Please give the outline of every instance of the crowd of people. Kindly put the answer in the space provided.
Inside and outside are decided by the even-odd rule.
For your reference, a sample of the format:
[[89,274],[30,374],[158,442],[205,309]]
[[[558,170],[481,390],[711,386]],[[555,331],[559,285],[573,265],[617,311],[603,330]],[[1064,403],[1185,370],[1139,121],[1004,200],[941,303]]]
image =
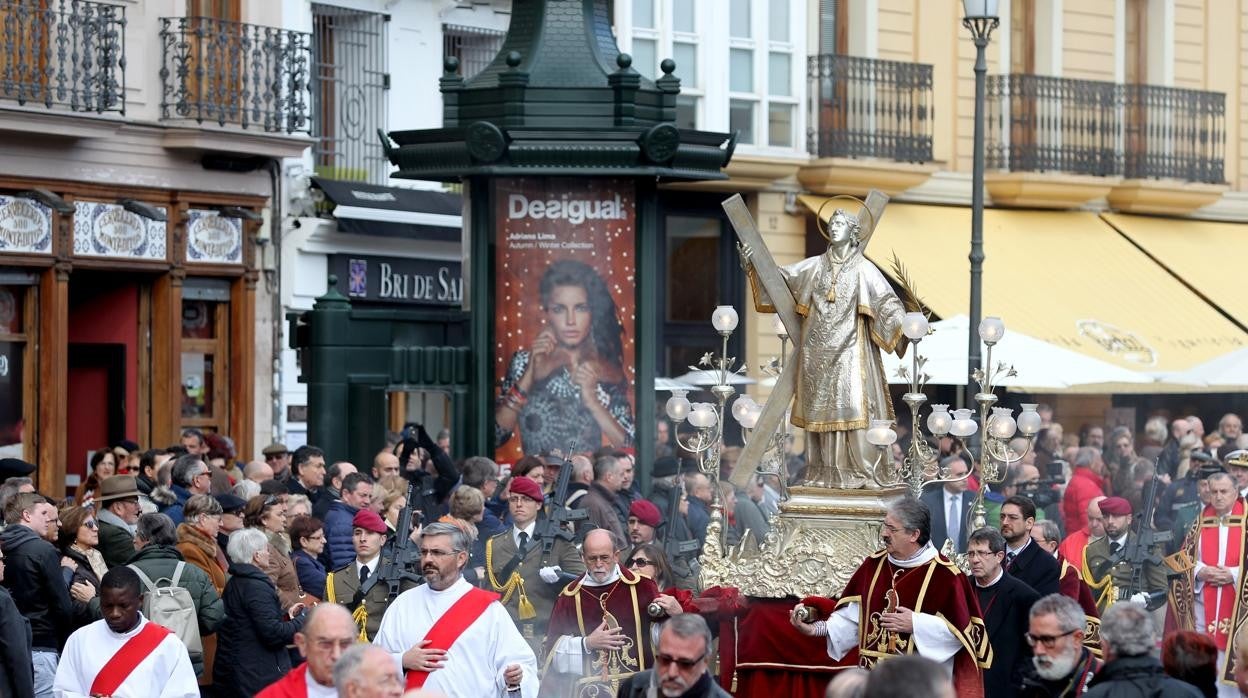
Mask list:
[[[720,509],[728,545],[755,549],[765,539],[789,484],[804,480],[801,455],[790,457],[786,474],[758,475],[743,490],[710,478],[660,435],[648,497],[641,494],[633,452],[607,447],[592,453],[529,455],[504,469],[487,457],[451,459],[448,436],[413,427],[380,449],[370,464],[331,461],[316,446],[268,446],[257,461],[240,463],[227,439],[188,428],[177,446],[144,450],[129,441],[95,453],[91,474],[71,499],[36,493],[29,462],[1,460],[0,696],[399,696],[727,695],[715,677],[717,634],[714,610],[748,603],[720,589],[716,598],[699,588],[697,567],[714,509]],[[1248,605],[1241,607],[1248,463],[1240,418],[1227,414],[1207,436],[1199,419],[1149,420],[1139,443],[1130,429],[1089,426],[1068,437],[1043,407],[1045,425],[1032,448],[1022,441],[1002,483],[985,484],[957,441],[933,442],[948,482],[932,484],[921,498],[896,500],[882,524],[883,551],[866,559],[839,599],[803,598],[791,619],[797,633],[826,639],[828,656],[871,671],[840,671],[827,695],[894,695],[899,685],[987,696],[1119,695],[1120,683],[1153,687],[1163,695],[1237,696],[1248,678],[1248,639],[1237,642]],[[989,512],[978,528],[973,504],[981,487]]]

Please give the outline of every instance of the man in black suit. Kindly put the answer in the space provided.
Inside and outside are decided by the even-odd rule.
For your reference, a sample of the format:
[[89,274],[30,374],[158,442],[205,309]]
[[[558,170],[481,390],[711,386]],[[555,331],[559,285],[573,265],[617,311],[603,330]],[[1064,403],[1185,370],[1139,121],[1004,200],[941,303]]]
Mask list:
[[993,663],[984,673],[984,695],[994,698],[1014,698],[1021,686],[1025,664],[1030,661],[1031,652],[1023,639],[1029,628],[1029,609],[1040,598],[1035,590],[1007,573],[1002,567],[1005,555],[1005,540],[997,530],[986,527],[970,533],[967,554],[982,615],[993,652]]
[[1060,592],[1060,569],[1056,559],[1032,540],[1031,531],[1035,522],[1036,508],[1031,499],[1019,494],[1006,499],[1001,508],[1000,519],[1000,531],[1006,542],[1005,569],[1010,575],[1027,584],[1041,596]]
[[[956,552],[966,552],[970,515],[974,498],[967,491],[967,481],[964,479],[958,482],[947,483],[939,487],[932,487],[922,494],[921,501],[926,504],[931,514],[931,541],[937,550],[941,550],[947,539],[953,539]],[[943,469],[947,467],[951,478],[960,478],[966,475],[969,466],[959,455],[952,455],[943,459],[940,464]]]

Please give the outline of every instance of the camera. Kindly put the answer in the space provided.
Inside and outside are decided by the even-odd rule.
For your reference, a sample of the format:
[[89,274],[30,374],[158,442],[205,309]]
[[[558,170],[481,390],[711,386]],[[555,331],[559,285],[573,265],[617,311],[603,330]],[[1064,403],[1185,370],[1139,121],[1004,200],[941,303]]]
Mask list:
[[1038,509],[1043,509],[1058,503],[1061,499],[1061,493],[1053,487],[1064,483],[1063,477],[1049,477],[1038,480],[1019,484],[1018,493],[1031,499]]

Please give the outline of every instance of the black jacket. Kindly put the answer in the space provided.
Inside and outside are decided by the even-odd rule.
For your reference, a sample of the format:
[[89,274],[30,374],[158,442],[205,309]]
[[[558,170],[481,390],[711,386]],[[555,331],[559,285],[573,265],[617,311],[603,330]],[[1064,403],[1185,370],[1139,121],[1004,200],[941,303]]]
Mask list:
[[[617,698],[646,698],[654,674],[653,670],[646,670],[633,674],[625,679],[616,693]],[[732,698],[730,694],[720,687],[713,679],[712,674],[708,671],[692,686],[685,692],[681,694],[680,698]]]
[[1167,676],[1158,660],[1148,655],[1118,658],[1106,663],[1089,685],[1085,698],[1202,698],[1200,691],[1189,684]]
[[1039,597],[1036,591],[1006,572],[995,585],[985,588],[974,585],[993,652],[993,660],[989,669],[985,670],[983,679],[985,695],[994,698],[1012,698],[1018,694],[1018,688],[1022,683],[1024,664],[1031,662],[1031,653],[1023,638],[1029,627],[1029,609]]
[[10,594],[5,589],[0,589],[0,695],[12,698],[34,698],[33,671],[31,659],[31,625],[19,612]]
[[1024,662],[1023,669],[1022,686],[1018,693],[1021,698],[1075,698],[1082,695],[1101,667],[1101,662],[1084,647],[1075,668],[1067,676],[1052,680],[1042,678],[1037,674],[1033,661]]
[[222,698],[248,698],[286,674],[293,667],[287,647],[305,622],[306,613],[292,620],[286,620],[274,584],[264,572],[251,564],[231,564],[229,571],[230,577],[222,594],[227,621],[220,626],[214,669],[214,682]]
[[9,590],[18,609],[30,622],[32,633],[32,647],[60,650],[73,629],[73,604],[67,586],[62,576],[59,553],[54,546],[41,538],[31,528],[18,524],[10,524],[0,534],[0,548],[5,553],[6,571],[3,584]]
[[[101,618],[100,601],[100,580],[86,557],[69,546],[61,551],[63,555],[72,559],[77,563],[77,567],[70,576],[67,586],[82,582],[91,584],[96,591],[96,595],[87,603],[80,602],[71,598],[74,614],[74,625],[80,627]],[[68,568],[62,568],[63,574],[68,572]]]
[[1041,597],[1060,592],[1060,568],[1056,558],[1030,540],[1023,551],[1014,559],[1013,564],[1006,564],[1006,570],[1010,575],[1034,589]]

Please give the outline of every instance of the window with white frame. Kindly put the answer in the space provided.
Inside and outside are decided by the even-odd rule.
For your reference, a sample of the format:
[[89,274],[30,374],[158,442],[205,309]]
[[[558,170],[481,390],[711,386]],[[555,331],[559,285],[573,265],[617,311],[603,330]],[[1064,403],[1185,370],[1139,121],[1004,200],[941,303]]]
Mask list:
[[699,112],[704,93],[699,76],[698,0],[631,0],[631,53],[634,68],[644,76],[653,79],[661,75],[659,64],[664,58],[671,57],[676,63],[675,76],[681,79],[681,91],[677,99],[676,125],[680,128],[698,129],[700,121]]
[[800,56],[796,56],[791,0],[729,0],[729,130],[739,131],[741,144],[775,148],[793,148],[796,134],[795,121],[798,104],[797,77],[794,72],[800,65]]

